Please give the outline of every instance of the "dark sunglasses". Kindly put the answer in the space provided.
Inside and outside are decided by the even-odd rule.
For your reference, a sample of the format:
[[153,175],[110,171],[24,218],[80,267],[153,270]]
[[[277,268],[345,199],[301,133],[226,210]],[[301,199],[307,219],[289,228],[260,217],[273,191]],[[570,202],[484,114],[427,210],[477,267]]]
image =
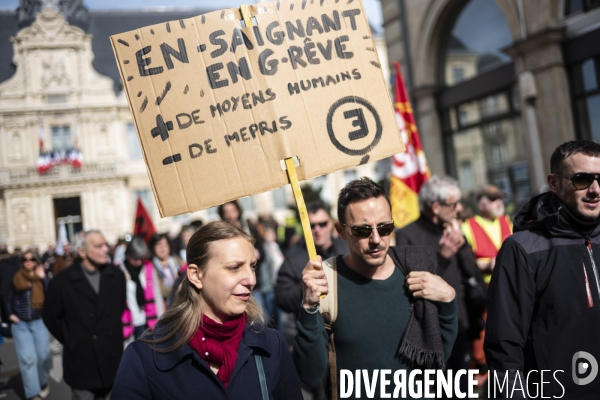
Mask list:
[[572,177],[568,177],[557,174],[552,174],[558,177],[566,179],[571,181],[576,190],[584,190],[588,188],[592,185],[594,181],[598,181],[599,186],[600,184],[600,174],[582,172],[580,173],[575,173]]
[[21,261],[23,262],[30,261],[34,261],[35,263],[36,259],[34,258],[27,258],[23,257],[22,259],[21,257]]
[[341,224],[346,227],[349,227],[352,234],[357,237],[363,238],[367,238],[371,236],[372,231],[376,229],[379,235],[383,237],[389,235],[393,232],[394,228],[394,224],[392,219],[392,222],[378,225],[379,226],[374,227],[363,225],[365,226],[349,226],[345,224]]
[[319,226],[321,228],[325,228],[329,222],[330,221],[322,221],[324,222],[312,223],[310,224],[311,230],[315,229],[316,226]]

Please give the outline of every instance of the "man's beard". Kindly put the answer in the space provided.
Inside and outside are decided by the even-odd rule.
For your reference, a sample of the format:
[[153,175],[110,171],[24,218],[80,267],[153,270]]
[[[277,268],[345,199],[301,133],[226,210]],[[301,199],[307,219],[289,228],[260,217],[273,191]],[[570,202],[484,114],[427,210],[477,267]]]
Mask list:
[[[370,268],[377,268],[384,264],[387,257],[387,255],[388,251],[386,251],[384,256],[381,260],[381,261],[378,260],[376,261],[372,259],[367,258],[367,254],[363,253],[360,253],[360,258],[361,260],[364,265]],[[384,248],[380,248],[378,247],[374,249],[372,249],[372,251],[377,250],[384,250]]]
[[579,204],[577,203],[574,204],[565,202],[565,204],[574,217],[584,222],[592,222],[597,221],[600,217],[600,212],[599,214],[595,216],[591,216],[585,215],[580,212],[578,208]]

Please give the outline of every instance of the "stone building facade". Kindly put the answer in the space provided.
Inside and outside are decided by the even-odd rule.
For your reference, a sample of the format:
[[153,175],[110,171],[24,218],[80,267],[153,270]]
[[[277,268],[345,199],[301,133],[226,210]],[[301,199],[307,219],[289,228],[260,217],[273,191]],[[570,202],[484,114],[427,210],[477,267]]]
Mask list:
[[545,186],[550,156],[555,148],[565,141],[581,138],[600,140],[600,88],[598,84],[600,59],[600,3],[592,0],[381,0],[389,61],[399,60],[409,83],[416,118],[424,148],[433,173],[454,175],[466,192],[471,193],[488,183],[499,185],[510,194],[510,203],[517,207]]
[[[70,238],[79,231],[92,228],[101,229],[110,244],[132,231],[137,197],[143,199],[159,231],[177,232],[181,226],[195,219],[210,220],[218,218],[215,208],[169,218],[160,218],[154,198],[137,136],[108,37],[114,34],[165,21],[188,18],[211,10],[142,10],[110,11],[86,10],[81,0],[57,2],[50,0],[21,0],[19,9],[13,12],[0,11],[0,153],[0,242],[7,242],[9,249],[38,245],[42,250],[56,241],[60,222],[65,224]],[[290,188],[284,188],[241,200],[247,217],[254,218],[260,214],[272,214],[280,223],[293,214],[288,206],[294,203]],[[315,179],[312,183],[314,188],[321,188],[322,197],[334,206],[337,194],[347,181],[362,176],[376,177],[375,162]],[[50,157],[66,158],[67,162],[57,162],[45,172],[40,172],[40,163],[46,165]],[[384,38],[380,34],[376,40],[383,64],[387,65]],[[68,158],[74,148],[81,157],[81,167],[75,166]],[[39,154],[53,154],[44,161]]]

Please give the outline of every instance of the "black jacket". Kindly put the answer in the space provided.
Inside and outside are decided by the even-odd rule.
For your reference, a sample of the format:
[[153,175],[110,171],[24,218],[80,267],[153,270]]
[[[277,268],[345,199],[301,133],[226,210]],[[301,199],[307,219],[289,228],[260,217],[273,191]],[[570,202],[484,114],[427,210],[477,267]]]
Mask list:
[[[6,306],[8,315],[14,314],[16,316],[22,321],[30,321],[42,318],[42,308],[38,309],[31,309],[31,296],[32,292],[31,289],[20,291],[15,290],[14,284],[10,286]],[[49,281],[48,278],[44,278],[41,283],[45,292]]]
[[[459,333],[464,333],[469,329],[470,323],[466,305],[462,293],[463,277],[475,277],[479,283],[483,282],[481,273],[477,266],[475,257],[468,244],[465,244],[452,259],[446,259],[437,252],[438,262],[438,266],[436,274],[443,278],[447,283],[453,287],[457,295]],[[443,228],[432,223],[425,217],[421,216],[418,220],[396,231],[396,246],[431,246],[437,249],[439,246],[439,241],[443,234]]]
[[10,291],[13,284],[13,279],[15,274],[21,267],[20,256],[15,254],[5,254],[0,256],[0,306],[1,304],[0,315],[3,322],[8,322],[10,314],[7,309],[7,305]]
[[[275,290],[276,300],[278,305],[283,311],[297,315],[302,295],[302,271],[308,262],[309,258],[305,242],[301,241],[285,252],[285,259],[278,273]],[[323,260],[339,255],[347,254],[349,250],[346,241],[338,238],[334,238],[331,247],[326,251],[317,250],[318,255],[322,256]]]
[[121,318],[126,302],[125,276],[118,267],[108,264],[101,269],[99,294],[96,294],[83,272],[80,260],[76,260],[72,266],[60,273],[51,280],[47,290],[43,311],[43,321],[50,332],[63,346],[63,361],[64,379],[72,388],[91,390],[107,389],[112,387],[123,351],[123,339]]
[[169,353],[158,352],[142,341],[136,341],[129,345],[123,357],[111,396],[112,400],[159,399],[208,399],[212,400],[229,399],[261,399],[261,391],[258,371],[254,355],[260,355],[265,373],[268,398],[274,400],[302,400],[301,384],[293,364],[290,353],[282,337],[277,331],[267,328],[257,332],[247,326],[238,349],[236,363],[227,387],[222,384],[203,359],[187,344]]
[[[545,396],[556,396],[571,399],[596,399],[600,397],[600,377],[586,385],[578,385],[574,383],[572,367],[577,358],[574,354],[583,350],[600,360],[600,284],[596,265],[600,265],[600,221],[582,224],[572,216],[553,193],[545,193],[534,198],[524,206],[514,220],[515,233],[505,241],[497,257],[489,289],[488,312],[485,346],[487,361],[491,369],[500,377],[504,371],[509,371],[509,383],[511,387],[517,370],[526,374],[531,371],[551,370],[543,376]],[[541,383],[540,375],[533,371],[529,381],[532,397],[535,393],[531,382]]]

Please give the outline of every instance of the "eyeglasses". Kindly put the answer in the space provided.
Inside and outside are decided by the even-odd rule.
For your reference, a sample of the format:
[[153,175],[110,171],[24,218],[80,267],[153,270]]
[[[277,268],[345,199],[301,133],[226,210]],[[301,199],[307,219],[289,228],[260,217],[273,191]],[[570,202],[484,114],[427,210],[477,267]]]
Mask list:
[[600,186],[600,174],[582,172],[580,173],[576,173],[571,178],[557,174],[552,174],[555,176],[566,179],[571,181],[576,190],[584,190],[588,188],[592,185],[595,180],[597,181]]
[[312,223],[310,224],[311,230],[314,230],[318,225],[320,228],[324,228],[328,225],[329,221],[322,221],[324,222]]
[[460,202],[460,199],[459,201],[452,203],[448,203],[440,201],[439,204],[440,204],[444,206],[449,207],[452,211],[456,210],[457,207]]
[[31,261],[36,261],[36,259],[34,258],[24,258],[26,257],[22,258],[21,259],[22,262]]
[[383,237],[389,235],[393,232],[394,228],[394,224],[392,219],[392,222],[383,224],[373,227],[367,225],[359,226],[349,226],[345,224],[341,224],[346,227],[349,227],[352,234],[357,237],[363,238],[367,238],[371,236],[373,230],[377,230],[378,234]]

